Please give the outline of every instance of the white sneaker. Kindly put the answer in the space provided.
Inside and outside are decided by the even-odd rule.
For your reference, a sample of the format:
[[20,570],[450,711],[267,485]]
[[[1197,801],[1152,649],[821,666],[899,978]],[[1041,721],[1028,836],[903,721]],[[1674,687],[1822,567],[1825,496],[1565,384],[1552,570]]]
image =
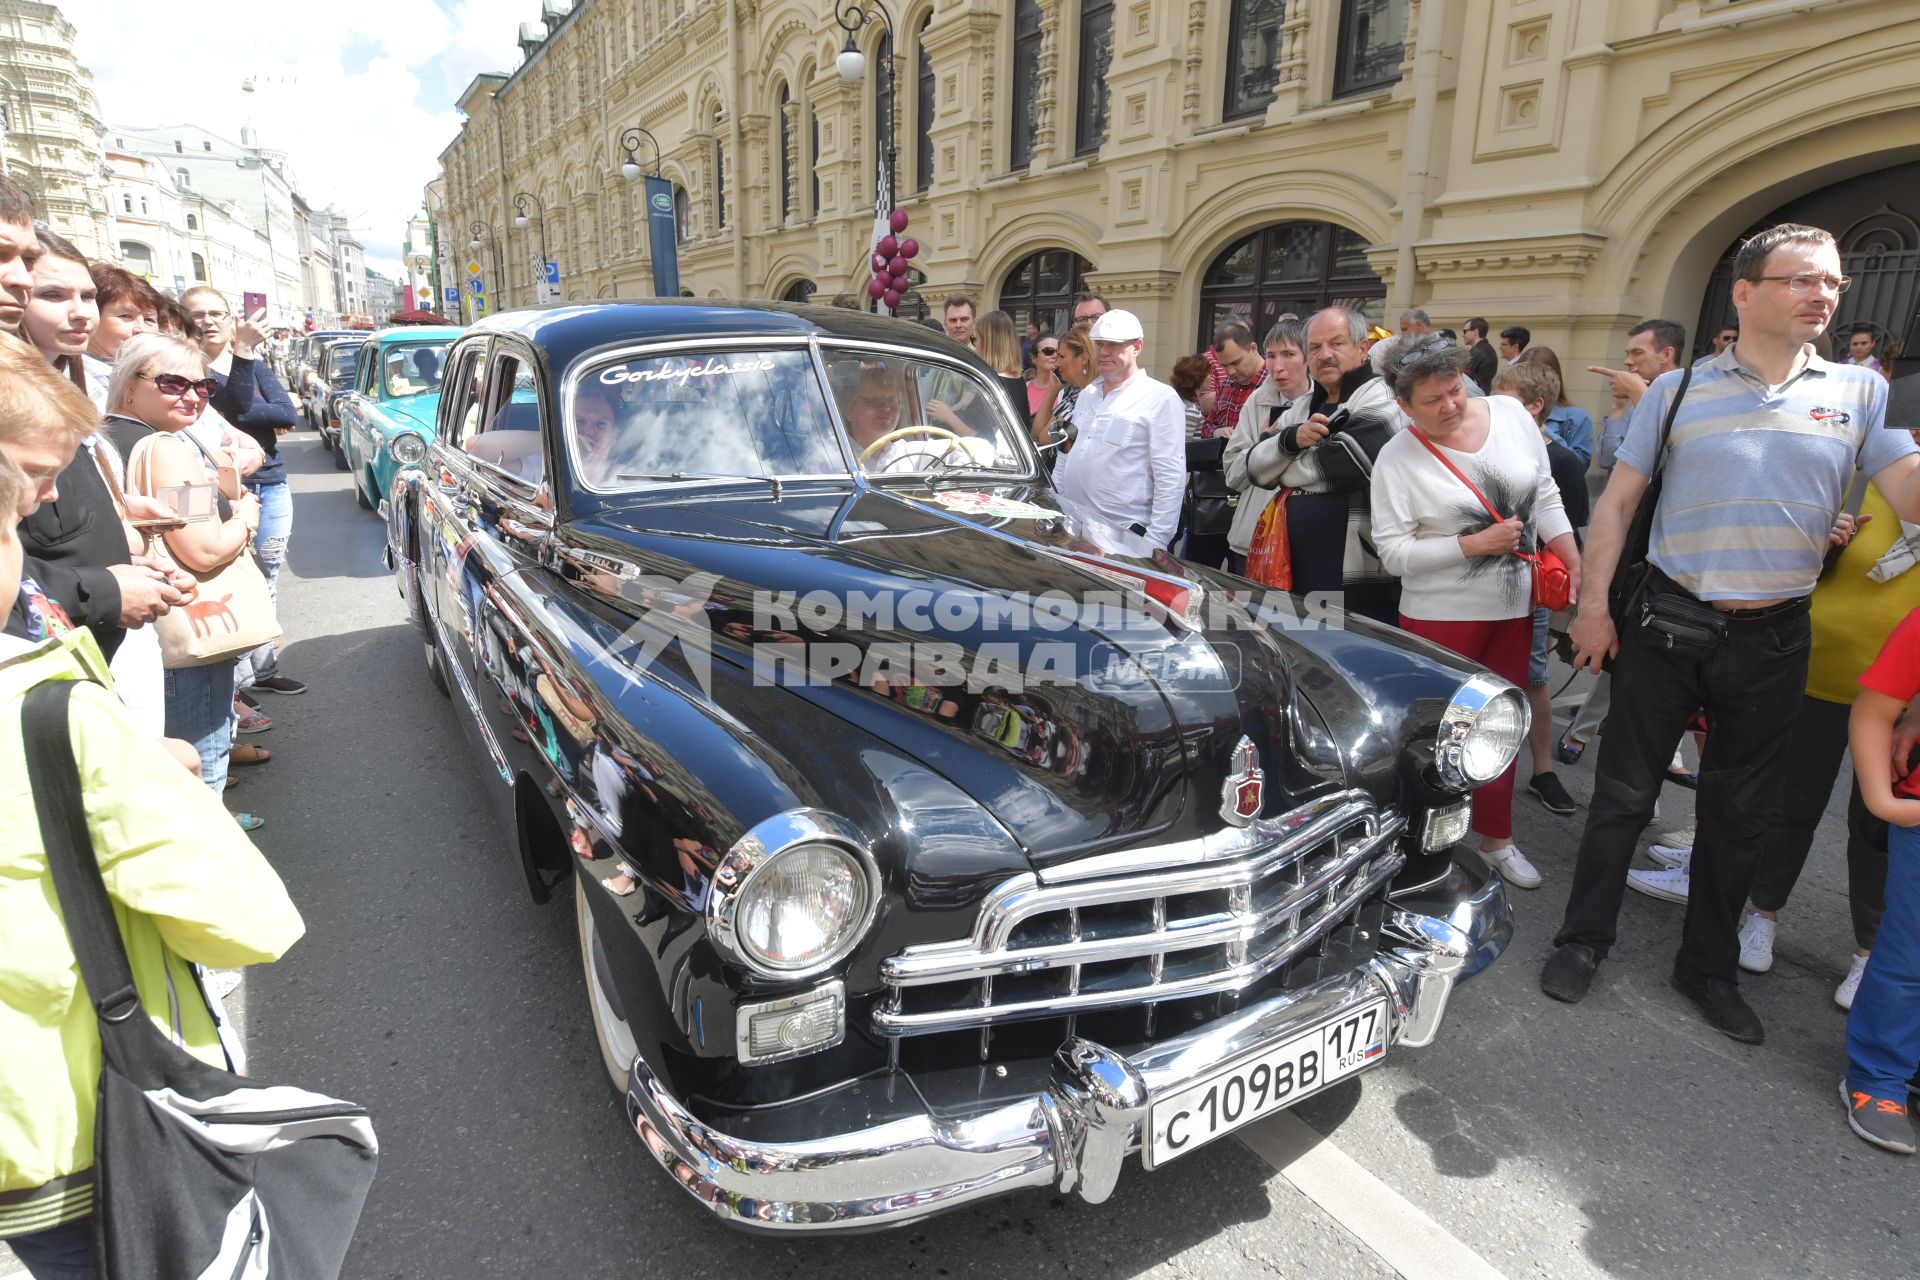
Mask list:
[[1777,921],[1749,913],[1738,931],[1740,947],[1738,962],[1741,969],[1756,974],[1764,974],[1771,969],[1773,962],[1773,946],[1777,930]]
[[1482,855],[1506,880],[1517,887],[1531,889],[1539,887],[1542,882],[1542,876],[1520,851],[1517,845],[1510,844],[1503,849],[1492,851],[1483,850]]
[[1657,838],[1657,843],[1670,848],[1690,850],[1695,841],[1696,831],[1692,825],[1688,827],[1660,833]]
[[1664,867],[1674,869],[1683,869],[1689,867],[1692,851],[1691,847],[1675,846],[1663,843],[1654,843],[1649,846],[1648,852],[1650,857]]
[[1685,904],[1688,899],[1690,879],[1690,869],[1683,866],[1659,870],[1630,870],[1627,879],[1628,886],[1644,894],[1667,901]]
[[1849,972],[1835,991],[1834,1001],[1844,1010],[1850,1010],[1858,990],[1868,958],[1867,956],[1853,955],[1850,959]]

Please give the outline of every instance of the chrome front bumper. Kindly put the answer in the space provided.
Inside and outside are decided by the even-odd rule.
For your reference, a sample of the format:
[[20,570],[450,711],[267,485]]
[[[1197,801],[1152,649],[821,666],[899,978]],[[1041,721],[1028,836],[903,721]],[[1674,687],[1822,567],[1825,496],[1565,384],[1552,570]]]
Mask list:
[[1109,1197],[1126,1157],[1139,1149],[1151,1098],[1183,1088],[1227,1061],[1386,996],[1395,1044],[1414,1048],[1433,1042],[1456,984],[1493,962],[1512,936],[1511,912],[1499,878],[1468,854],[1439,883],[1391,900],[1379,954],[1367,967],[1296,992],[1278,994],[1128,1058],[1083,1038],[1070,1038],[1056,1051],[1045,1091],[959,1120],[926,1112],[863,1129],[783,1144],[749,1143],[716,1131],[693,1116],[640,1059],[629,1072],[628,1116],[648,1150],[687,1191],[729,1224],[768,1231],[858,1230],[894,1226],[1017,1188],[1053,1187],[1097,1203]]

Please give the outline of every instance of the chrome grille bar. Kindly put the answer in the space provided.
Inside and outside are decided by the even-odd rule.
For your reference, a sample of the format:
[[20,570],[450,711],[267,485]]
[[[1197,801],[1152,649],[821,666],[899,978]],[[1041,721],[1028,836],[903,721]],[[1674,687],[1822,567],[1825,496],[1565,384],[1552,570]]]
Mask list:
[[1153,868],[1140,850],[1124,854],[1124,874],[1043,884],[1034,876],[1014,877],[988,895],[970,938],[909,948],[882,962],[882,978],[893,990],[871,1015],[876,1032],[893,1038],[958,1030],[981,1031],[1004,1023],[1050,1017],[1071,1020],[1083,1012],[1144,1005],[1150,1037],[1157,1002],[1204,995],[1236,993],[1280,969],[1321,941],[1397,873],[1405,861],[1396,844],[1407,827],[1403,815],[1378,813],[1364,795],[1349,792],[1264,825],[1285,835],[1234,860]]

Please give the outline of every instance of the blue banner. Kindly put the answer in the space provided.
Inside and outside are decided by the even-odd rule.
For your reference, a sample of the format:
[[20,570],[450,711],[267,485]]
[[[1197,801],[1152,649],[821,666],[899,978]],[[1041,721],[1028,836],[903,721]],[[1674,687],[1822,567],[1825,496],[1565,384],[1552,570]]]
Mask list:
[[671,182],[662,177],[648,176],[644,179],[645,187],[647,220],[655,293],[657,297],[676,298],[681,295],[677,261],[677,241],[674,194]]

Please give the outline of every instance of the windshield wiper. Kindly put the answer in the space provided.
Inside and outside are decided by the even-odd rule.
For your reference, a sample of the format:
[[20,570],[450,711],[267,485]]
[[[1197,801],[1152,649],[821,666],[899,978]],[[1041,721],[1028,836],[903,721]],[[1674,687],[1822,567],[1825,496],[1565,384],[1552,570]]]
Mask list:
[[1024,480],[1028,478],[1024,473],[1001,468],[977,466],[973,467],[944,467],[928,475],[926,480],[927,486],[931,489],[944,479],[991,479]]
[[672,473],[617,473],[614,479],[619,482],[678,482],[690,480],[706,480],[760,482],[770,484],[771,496],[776,500],[781,499],[781,482],[779,477],[680,471]]

